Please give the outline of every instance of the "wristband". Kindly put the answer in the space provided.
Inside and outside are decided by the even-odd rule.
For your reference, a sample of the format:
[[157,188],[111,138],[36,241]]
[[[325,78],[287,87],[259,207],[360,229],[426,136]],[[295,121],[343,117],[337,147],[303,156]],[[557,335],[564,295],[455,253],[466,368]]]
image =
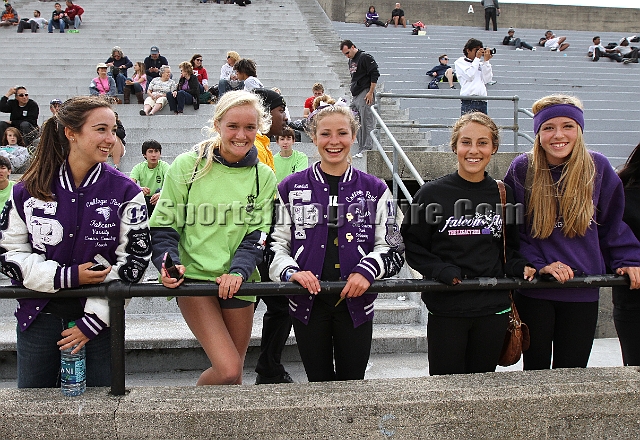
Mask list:
[[244,278],[242,274],[235,272],[231,273],[229,273],[229,275],[241,277],[243,280],[244,282]]

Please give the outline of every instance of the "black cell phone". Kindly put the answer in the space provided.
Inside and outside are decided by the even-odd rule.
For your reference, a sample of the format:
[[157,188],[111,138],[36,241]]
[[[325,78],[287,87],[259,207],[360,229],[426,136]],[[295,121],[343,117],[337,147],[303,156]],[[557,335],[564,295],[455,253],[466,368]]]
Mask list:
[[166,252],[164,256],[162,265],[163,267],[167,272],[170,277],[178,280],[182,278],[183,275],[180,272],[175,266],[173,263],[172,259],[168,252]]
[[102,271],[106,269],[106,268],[104,265],[100,263],[97,263],[95,264],[89,268],[89,270],[96,271]]

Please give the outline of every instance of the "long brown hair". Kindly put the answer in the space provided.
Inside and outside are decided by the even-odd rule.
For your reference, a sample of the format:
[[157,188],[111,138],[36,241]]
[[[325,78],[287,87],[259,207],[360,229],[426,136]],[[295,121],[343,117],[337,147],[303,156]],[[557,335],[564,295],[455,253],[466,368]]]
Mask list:
[[[573,238],[577,236],[584,236],[594,216],[593,194],[594,188],[595,166],[593,159],[587,149],[583,137],[582,130],[579,125],[575,144],[558,181],[554,183],[546,154],[541,145],[539,133],[536,136],[532,153],[529,157],[529,167],[527,173],[527,192],[530,196],[527,206],[527,218],[531,225],[531,233],[533,237],[543,239],[549,237],[554,230],[559,213],[563,220],[562,232],[566,237]],[[551,105],[558,104],[569,104],[583,109],[581,101],[573,96],[563,95],[550,95],[540,99],[533,104],[532,109],[534,114]]]
[[46,121],[43,125],[40,139],[29,167],[21,179],[30,195],[44,201],[53,201],[52,188],[52,182],[56,175],[59,168],[69,155],[69,141],[65,134],[65,127],[77,132],[81,132],[89,113],[94,109],[107,107],[111,108],[110,103],[103,98],[95,96],[76,96],[63,103],[57,113]]

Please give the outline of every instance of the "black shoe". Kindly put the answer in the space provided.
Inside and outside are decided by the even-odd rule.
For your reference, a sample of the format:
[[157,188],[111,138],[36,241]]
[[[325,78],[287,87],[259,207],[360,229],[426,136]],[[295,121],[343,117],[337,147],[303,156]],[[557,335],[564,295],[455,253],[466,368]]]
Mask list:
[[294,381],[291,377],[286,371],[280,375],[273,377],[267,377],[257,374],[255,383],[256,385],[265,384],[289,383],[294,383]]

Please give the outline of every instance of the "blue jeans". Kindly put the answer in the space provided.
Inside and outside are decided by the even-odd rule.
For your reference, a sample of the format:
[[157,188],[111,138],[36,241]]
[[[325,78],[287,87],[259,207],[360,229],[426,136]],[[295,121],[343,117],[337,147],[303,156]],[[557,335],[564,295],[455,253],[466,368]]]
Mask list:
[[237,87],[233,87],[229,81],[220,79],[222,80],[219,80],[218,89],[218,98],[222,97],[222,95],[228,91],[233,90],[242,90],[244,86],[244,82],[240,80],[236,86]]
[[[116,83],[117,87],[118,94],[120,94],[124,93],[124,87],[126,83],[126,76],[121,73],[119,73],[114,79]],[[112,72],[108,72],[108,76],[112,76]]]
[[80,16],[76,15],[74,18],[74,28],[78,30],[81,24],[81,20]]
[[[61,354],[56,342],[62,339],[61,332],[67,328],[68,321],[48,313],[40,313],[26,331],[22,332],[17,327],[17,364],[18,388],[51,388],[60,387],[60,360]],[[87,386],[110,386],[111,379],[110,330],[108,328],[85,345],[86,357]]]
[[66,25],[64,20],[60,20],[54,21],[55,20],[50,20],[48,26],[48,32],[51,33],[53,32],[53,28],[60,29],[60,33],[64,33],[65,27]]
[[488,108],[487,101],[475,100],[462,100],[461,109],[461,115],[475,111],[478,111],[487,114]]
[[188,92],[180,89],[177,93],[176,97],[174,97],[172,92],[167,93],[166,95],[171,112],[183,112],[185,104],[193,104],[193,96]]

